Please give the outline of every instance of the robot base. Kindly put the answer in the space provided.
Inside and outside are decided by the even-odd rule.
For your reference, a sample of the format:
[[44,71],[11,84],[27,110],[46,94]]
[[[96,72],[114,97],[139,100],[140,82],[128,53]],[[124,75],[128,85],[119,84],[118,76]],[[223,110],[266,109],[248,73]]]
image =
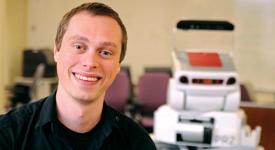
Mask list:
[[155,120],[154,124],[154,131],[155,139],[157,142],[186,147],[208,148],[220,148],[224,149],[242,146],[240,147],[256,148],[259,142],[260,133],[261,129],[259,127],[255,130],[251,131],[247,130],[247,127],[244,122],[245,118],[244,114],[241,110],[234,112],[221,112],[217,111],[207,112],[181,111],[173,109],[167,105],[163,105],[155,112],[154,116]]

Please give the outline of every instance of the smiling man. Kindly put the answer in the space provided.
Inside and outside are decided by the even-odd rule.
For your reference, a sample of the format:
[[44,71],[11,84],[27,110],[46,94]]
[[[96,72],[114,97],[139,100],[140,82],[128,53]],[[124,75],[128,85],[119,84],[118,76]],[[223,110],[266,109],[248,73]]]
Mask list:
[[57,64],[57,70],[59,81],[57,90],[50,96],[37,102],[23,106],[8,113],[0,117],[0,149],[13,150],[26,150],[37,149],[42,150],[46,149],[87,150],[95,150],[99,149],[114,150],[156,150],[155,146],[146,131],[129,118],[123,115],[106,105],[104,101],[106,91],[113,81],[120,70],[120,64],[125,55],[127,42],[127,35],[126,30],[118,14],[112,8],[100,3],[85,3],[73,9],[63,17],[58,28],[54,48],[54,58]]

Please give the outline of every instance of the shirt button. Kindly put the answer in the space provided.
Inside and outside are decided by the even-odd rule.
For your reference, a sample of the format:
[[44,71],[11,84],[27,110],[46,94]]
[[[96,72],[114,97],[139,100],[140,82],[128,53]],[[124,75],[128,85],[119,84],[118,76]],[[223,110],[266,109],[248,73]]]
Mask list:
[[118,123],[119,120],[119,117],[117,116],[116,115],[115,119]]

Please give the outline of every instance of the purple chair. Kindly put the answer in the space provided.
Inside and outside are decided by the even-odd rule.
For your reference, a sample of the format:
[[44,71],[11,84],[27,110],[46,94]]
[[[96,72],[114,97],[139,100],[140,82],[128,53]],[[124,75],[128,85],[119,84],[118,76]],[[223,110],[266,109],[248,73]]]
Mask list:
[[160,106],[166,103],[167,92],[168,82],[170,77],[169,74],[161,72],[146,72],[139,78],[137,100],[140,105],[140,111],[139,109],[140,116],[139,121],[142,126],[150,132],[152,131],[153,123],[153,114],[156,109]]
[[126,107],[127,102],[129,98],[129,92],[130,94],[129,87],[129,78],[125,71],[121,70],[117,75],[111,86],[109,88],[106,93],[106,97],[105,99],[106,103],[115,109],[121,112],[124,112]]
[[251,102],[252,100],[250,95],[246,87],[244,86],[246,85],[240,84],[241,96],[241,101]]

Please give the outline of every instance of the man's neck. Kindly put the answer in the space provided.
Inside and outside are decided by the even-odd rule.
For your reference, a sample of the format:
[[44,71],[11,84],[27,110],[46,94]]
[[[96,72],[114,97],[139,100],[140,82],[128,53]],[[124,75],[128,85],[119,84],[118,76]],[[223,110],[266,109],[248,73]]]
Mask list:
[[57,115],[60,122],[65,126],[71,130],[80,133],[84,133],[89,131],[95,127],[100,120],[103,108],[103,100],[98,100],[88,103],[81,103],[80,101],[76,100],[69,96],[68,97],[64,97],[64,95],[57,92],[56,97]]

